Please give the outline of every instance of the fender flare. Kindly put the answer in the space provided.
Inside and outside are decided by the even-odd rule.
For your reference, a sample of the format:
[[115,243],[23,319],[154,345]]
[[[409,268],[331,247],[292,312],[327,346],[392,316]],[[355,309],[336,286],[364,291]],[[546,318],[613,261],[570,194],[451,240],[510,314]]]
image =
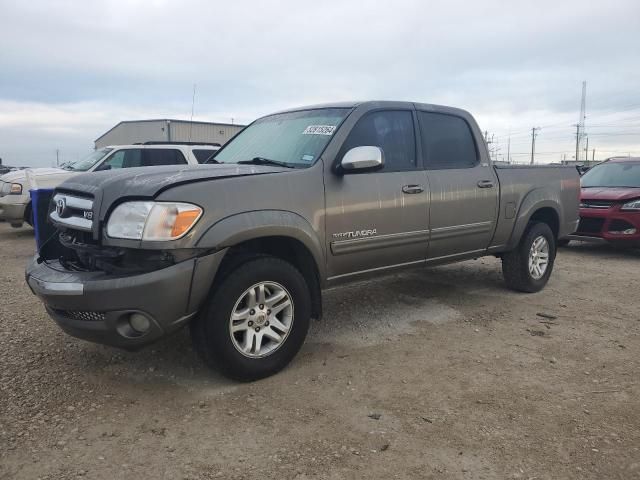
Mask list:
[[281,210],[261,210],[240,213],[225,217],[208,228],[195,243],[196,248],[210,248],[221,249],[231,247],[245,241],[274,236],[288,237],[296,240],[303,244],[310,252],[316,265],[321,281],[325,278],[325,253],[317,233],[305,218],[293,212]]
[[556,214],[558,218],[558,224],[562,225],[563,220],[562,211],[559,195],[546,187],[541,187],[528,192],[521,202],[513,229],[507,245],[508,249],[512,249],[517,246],[531,218],[537,210],[544,208],[551,208]]

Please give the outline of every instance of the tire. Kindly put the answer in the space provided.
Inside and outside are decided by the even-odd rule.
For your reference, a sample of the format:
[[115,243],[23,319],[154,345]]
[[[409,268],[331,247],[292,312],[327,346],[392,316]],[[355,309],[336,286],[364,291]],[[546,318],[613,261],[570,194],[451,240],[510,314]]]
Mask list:
[[[502,266],[503,276],[508,288],[518,291],[532,293],[540,291],[547,283],[553,269],[556,253],[556,244],[554,235],[549,226],[544,223],[535,222],[529,224],[522,237],[519,244],[515,250],[503,254],[502,259]],[[543,238],[547,246],[547,263],[541,276],[538,277],[530,271],[530,267],[529,258],[534,242],[540,240],[538,239]]]
[[[217,283],[200,315],[191,324],[191,332],[195,349],[208,366],[235,380],[248,381],[260,379],[277,373],[293,359],[303,345],[310,325],[311,309],[311,298],[308,286],[302,274],[292,264],[274,257],[263,256],[250,259],[226,273],[223,281]],[[259,304],[259,284],[263,286],[264,303]],[[277,296],[274,292],[284,295],[283,299],[270,303]],[[234,312],[243,320],[230,320]],[[282,341],[271,340],[275,333]],[[272,315],[269,305],[275,310],[280,309]],[[288,299],[292,305],[283,307]],[[231,327],[240,329],[232,334]],[[251,339],[247,350],[247,338]]]
[[565,247],[569,245],[571,241],[570,239],[560,239],[556,241],[557,248],[558,247]]

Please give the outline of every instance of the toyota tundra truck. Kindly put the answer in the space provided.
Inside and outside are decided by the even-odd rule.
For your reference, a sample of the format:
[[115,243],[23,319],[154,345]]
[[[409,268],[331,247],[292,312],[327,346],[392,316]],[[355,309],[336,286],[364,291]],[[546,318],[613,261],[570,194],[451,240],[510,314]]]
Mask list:
[[170,166],[151,169],[134,168],[77,175],[55,189],[48,219],[58,231],[40,249],[26,271],[26,282],[43,303],[50,316],[71,336],[133,350],[189,325],[195,348],[207,364],[238,380],[253,380],[276,373],[289,363],[303,345],[311,320],[322,316],[322,290],[335,285],[403,269],[448,263],[491,255],[501,258],[506,287],[523,292],[537,292],[545,286],[553,270],[557,242],[577,229],[580,179],[574,167],[493,166],[478,125],[467,111],[449,107],[405,102],[334,103],[282,111],[256,120],[216,153],[204,167]]

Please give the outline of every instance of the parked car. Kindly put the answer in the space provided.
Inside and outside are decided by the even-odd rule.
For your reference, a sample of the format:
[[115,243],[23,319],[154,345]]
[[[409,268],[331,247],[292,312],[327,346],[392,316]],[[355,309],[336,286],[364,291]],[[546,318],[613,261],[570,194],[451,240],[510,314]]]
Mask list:
[[582,240],[607,242],[620,246],[640,247],[640,158],[617,157],[606,161],[592,168],[581,177],[580,221],[576,232],[570,238]]
[[87,157],[79,161],[66,163],[59,168],[39,168],[29,169],[29,174],[24,170],[10,172],[0,177],[0,219],[9,222],[13,227],[20,228],[25,222],[32,225],[32,213],[29,189],[36,185],[29,185],[28,174],[39,188],[54,188],[64,181],[81,173],[135,167],[204,163],[220,146],[201,144],[175,144],[167,142],[150,142],[146,144],[111,146],[96,150]]
[[[87,340],[127,348],[141,347],[189,323],[196,348],[206,362],[233,378],[248,380],[268,376],[282,369],[299,351],[312,319],[322,315],[321,290],[327,287],[383,273],[492,255],[501,257],[506,286],[521,292],[537,292],[545,286],[552,272],[557,240],[574,231],[578,220],[579,175],[574,167],[492,166],[480,129],[469,112],[453,108],[404,102],[363,102],[300,108],[262,117],[243,130],[210,160],[216,164],[199,167],[163,167],[143,172],[100,172],[68,179],[54,194],[55,207],[49,218],[61,233],[27,266],[26,280],[52,317],[67,333]],[[48,248],[63,248],[62,253],[51,253]]]

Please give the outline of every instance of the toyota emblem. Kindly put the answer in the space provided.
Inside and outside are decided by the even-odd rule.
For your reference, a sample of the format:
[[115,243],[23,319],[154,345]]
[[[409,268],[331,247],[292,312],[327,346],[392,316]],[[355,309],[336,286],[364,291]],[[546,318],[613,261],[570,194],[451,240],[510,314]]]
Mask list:
[[66,200],[63,198],[59,198],[56,202],[56,212],[58,216],[62,218],[64,216],[66,209]]

